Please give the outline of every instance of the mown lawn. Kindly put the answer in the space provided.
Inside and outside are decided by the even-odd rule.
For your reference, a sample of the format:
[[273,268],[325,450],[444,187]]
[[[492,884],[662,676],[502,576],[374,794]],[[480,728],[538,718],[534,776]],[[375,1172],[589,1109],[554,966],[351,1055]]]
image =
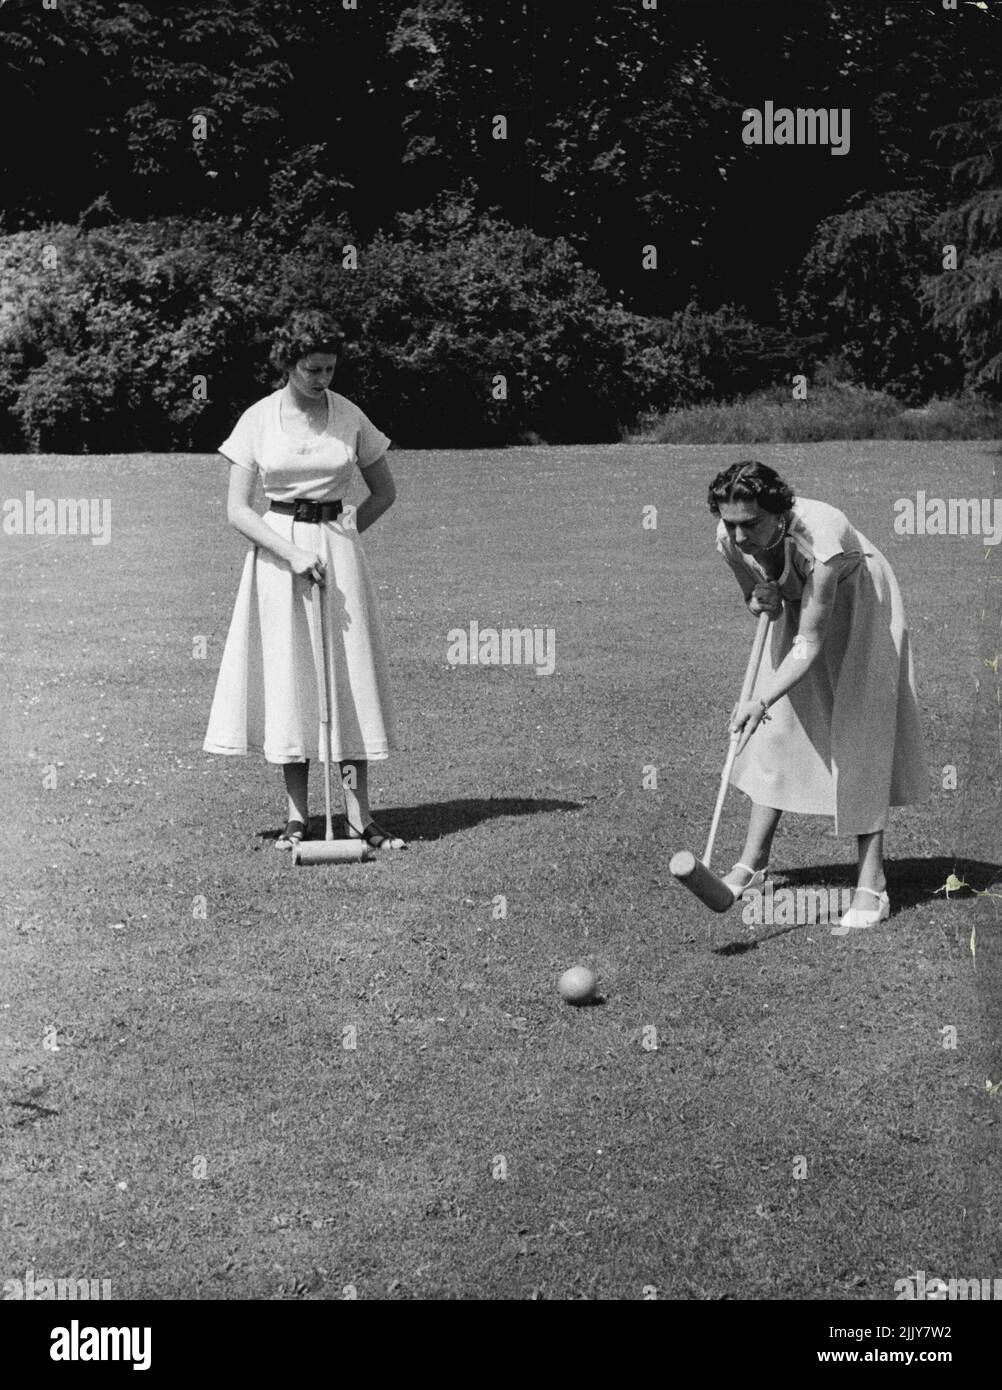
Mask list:
[[[985,547],[973,538],[894,537],[892,503],[900,495],[992,495],[992,445],[878,443],[757,447],[805,494],[840,504],[895,565],[913,626],[934,793],[928,806],[894,813],[887,866],[897,911],[888,927],[839,941],[824,926],[779,930],[740,950],[741,918],[705,915],[667,873],[673,850],[702,847],[752,627],[715,547],[704,494],[711,474],[748,448],[627,446],[397,454],[398,505],[364,540],[383,598],[405,749],[375,770],[378,815],[412,845],[371,865],[294,871],[267,838],[284,820],[279,773],[258,759],[212,759],[199,751],[245,544],[224,525],[224,470],[212,457],[5,458],[3,494],[111,498],[112,543],[0,536],[0,624],[6,692],[0,1016],[0,1277],[107,1277],[117,1298],[634,1298],[885,1299],[908,1273],[986,1277],[999,1271],[998,1099],[984,1090],[994,1047],[976,972],[998,970],[999,900],[938,892],[952,870],[981,889],[1000,877],[998,826],[963,793],[979,758],[973,682],[984,669]],[[483,626],[554,628],[557,671],[448,666],[446,633],[475,619]],[[817,820],[790,818],[776,846],[777,883],[847,885],[854,848]],[[556,975],[579,960],[599,971],[603,1003],[575,1011],[557,998]],[[728,864],[740,848],[745,808],[732,794],[715,861]],[[942,789],[944,766],[958,767],[958,790]],[[640,525],[647,505],[658,507],[657,530]]]

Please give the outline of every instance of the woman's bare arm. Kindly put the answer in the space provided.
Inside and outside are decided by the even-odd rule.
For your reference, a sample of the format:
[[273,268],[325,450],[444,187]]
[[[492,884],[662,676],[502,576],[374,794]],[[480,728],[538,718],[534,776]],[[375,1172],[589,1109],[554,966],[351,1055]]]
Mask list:
[[358,507],[356,515],[356,526],[359,533],[364,532],[392,505],[396,497],[395,484],[385,454],[381,458],[361,471],[362,476],[370,494]]
[[796,686],[806,675],[820,655],[830,622],[836,596],[838,580],[844,557],[840,554],[823,564],[816,564],[805,583],[802,594],[800,618],[792,649],[776,671],[771,682],[760,698],[771,705]]
[[770,706],[795,687],[807,674],[821,653],[830,622],[836,596],[838,580],[843,564],[843,556],[839,554],[823,564],[817,564],[805,583],[802,595],[800,618],[792,649],[774,673],[768,687],[755,699],[735,708],[731,723],[731,731],[746,730],[738,751],[744,747],[755,728],[764,716],[763,704]]
[[318,568],[315,556],[310,552],[285,540],[256,513],[251,505],[257,476],[249,470],[233,463],[230,470],[227,504],[227,519],[230,525],[254,544],[267,550],[290,565],[295,574],[323,582],[323,567]]

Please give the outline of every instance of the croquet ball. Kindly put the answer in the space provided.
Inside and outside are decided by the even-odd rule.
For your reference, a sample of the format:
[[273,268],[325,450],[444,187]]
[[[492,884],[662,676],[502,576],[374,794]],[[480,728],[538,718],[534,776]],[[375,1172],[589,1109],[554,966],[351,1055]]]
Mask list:
[[558,983],[559,992],[565,1001],[572,1004],[582,1004],[593,998],[597,981],[592,971],[581,965],[569,969],[562,974]]

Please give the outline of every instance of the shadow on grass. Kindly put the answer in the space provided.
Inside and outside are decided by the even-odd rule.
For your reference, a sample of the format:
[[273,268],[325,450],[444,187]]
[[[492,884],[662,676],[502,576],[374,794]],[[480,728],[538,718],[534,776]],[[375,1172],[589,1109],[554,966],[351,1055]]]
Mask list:
[[[888,859],[885,864],[892,914],[946,897],[946,885],[950,875],[955,875],[966,887],[949,893],[950,899],[969,898],[994,886],[996,891],[1002,892],[1002,865],[942,856],[924,858]],[[852,888],[856,879],[854,864],[841,865],[812,866],[777,872],[774,878],[776,887]]]
[[[952,874],[964,885],[949,893],[950,900],[972,899],[989,889],[1002,895],[1002,865],[937,856],[928,858],[911,858],[886,861],[885,867],[891,906],[891,922],[899,912],[939,899],[947,899],[946,884]],[[773,879],[775,889],[819,888],[850,889],[855,885],[855,867],[847,863],[843,866],[813,866],[778,872]],[[823,925],[811,922],[758,928],[714,949],[714,954],[721,956],[738,956],[789,933]]]
[[[465,798],[444,802],[419,804],[415,806],[379,808],[374,817],[385,832],[397,835],[409,842],[436,840],[493,819],[545,813],[580,811],[585,803],[552,799],[506,798]],[[323,816],[312,816],[310,822],[310,838],[323,838],[325,822]],[[276,840],[281,832],[281,827],[258,832],[261,839]],[[335,836],[345,835],[343,815],[334,814]]]
[[797,924],[788,925],[747,932],[745,937],[731,941],[713,949],[714,954],[725,957],[738,956],[756,949],[760,945],[789,933],[809,929],[805,926]]

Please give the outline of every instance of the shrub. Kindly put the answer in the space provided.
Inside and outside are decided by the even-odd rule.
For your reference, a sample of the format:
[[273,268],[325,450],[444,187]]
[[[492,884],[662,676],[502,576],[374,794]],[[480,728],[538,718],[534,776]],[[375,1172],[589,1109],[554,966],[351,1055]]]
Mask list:
[[[422,213],[402,216],[394,233],[377,234],[360,253],[357,271],[341,269],[341,245],[321,227],[286,259],[284,278],[288,305],[317,293],[352,327],[353,344],[338,380],[349,395],[354,389],[397,439],[410,444],[499,444],[534,435],[551,440],[615,439],[640,408],[672,399],[673,365],[646,323],[610,302],[596,276],[583,267],[570,246],[473,212],[469,204],[455,201]],[[505,376],[507,399],[494,399],[496,376]]]
[[[344,269],[344,247],[353,240],[349,229],[313,223],[285,253],[234,223],[177,220],[91,229],[59,228],[0,240],[0,257],[13,268],[10,302],[0,323],[0,404],[7,430],[35,449],[96,450],[215,447],[239,409],[275,384],[267,365],[269,329],[292,307],[315,303],[332,309],[347,326],[352,341],[336,382],[403,445],[501,444],[527,438],[586,440],[615,439],[640,410],[667,406],[679,396],[685,371],[648,323],[610,302],[596,277],[582,266],[570,246],[474,213],[468,203],[456,202],[401,218],[393,233],[378,234],[358,251],[358,269]],[[39,272],[44,246],[57,245],[56,268]],[[496,399],[496,377],[506,378],[507,399]],[[196,388],[199,377],[206,381],[208,398]]]
[[923,409],[909,409],[889,394],[845,385],[813,388],[805,401],[793,401],[788,389],[761,392],[732,403],[690,406],[644,421],[634,441],[667,444],[730,444],[801,443],[837,440],[897,439],[910,440],[995,439],[1002,425],[1002,410],[976,397],[933,400]]
[[[85,232],[70,227],[52,228],[0,240],[0,258],[15,270],[0,332],[0,407],[6,415],[4,433],[18,435],[31,449],[102,450],[189,447],[217,433],[232,416],[234,391],[246,392],[245,373],[254,348],[246,339],[257,308],[264,269],[253,242],[228,225],[174,221],[124,225]],[[208,396],[198,386],[203,377]]]

